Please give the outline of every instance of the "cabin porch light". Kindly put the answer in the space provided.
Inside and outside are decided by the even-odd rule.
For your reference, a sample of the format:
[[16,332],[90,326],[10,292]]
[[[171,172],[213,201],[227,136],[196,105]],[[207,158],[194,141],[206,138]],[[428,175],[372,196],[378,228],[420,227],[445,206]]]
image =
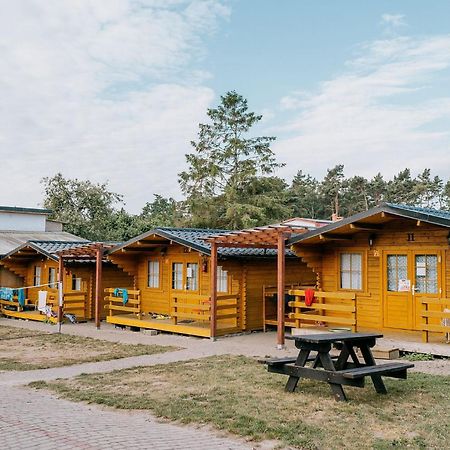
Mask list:
[[450,231],[447,236],[447,240],[450,247]]
[[372,247],[373,246],[376,235],[374,234],[370,234],[368,238],[368,243],[369,247]]

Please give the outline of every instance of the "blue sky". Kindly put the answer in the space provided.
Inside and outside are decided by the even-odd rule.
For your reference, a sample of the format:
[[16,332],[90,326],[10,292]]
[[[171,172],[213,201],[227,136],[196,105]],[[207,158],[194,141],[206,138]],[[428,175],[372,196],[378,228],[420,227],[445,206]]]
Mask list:
[[273,148],[279,160],[288,164],[278,173],[289,181],[299,168],[321,178],[329,167],[343,162],[348,176],[358,174],[370,177],[381,171],[388,178],[408,165],[415,174],[427,167],[444,178],[450,177],[450,2],[436,0],[431,2],[417,1],[187,0],[19,0],[3,4],[0,19],[0,98],[0,154],[2,158],[4,183],[0,195],[0,203],[35,207],[43,199],[39,179],[60,172],[66,176],[110,183],[111,189],[124,194],[127,209],[136,213],[156,193],[180,197],[176,174],[185,168],[184,158],[208,107],[216,106],[221,94],[234,88],[248,99],[250,108],[265,115],[256,132],[278,136]]
[[[235,89],[247,96],[257,108],[269,107],[288,92],[301,88],[314,90],[320,80],[325,80],[345,70],[345,63],[355,54],[362,43],[394,35],[423,36],[450,33],[450,2],[442,0],[427,2],[422,0],[386,1],[370,1],[328,0],[314,1],[292,0],[276,1],[270,0],[231,1],[232,12],[229,21],[221,26],[222,32],[216,34],[209,43],[209,54],[204,65],[213,75],[210,85],[218,92]],[[384,14],[403,15],[405,24],[395,29],[381,20]]]

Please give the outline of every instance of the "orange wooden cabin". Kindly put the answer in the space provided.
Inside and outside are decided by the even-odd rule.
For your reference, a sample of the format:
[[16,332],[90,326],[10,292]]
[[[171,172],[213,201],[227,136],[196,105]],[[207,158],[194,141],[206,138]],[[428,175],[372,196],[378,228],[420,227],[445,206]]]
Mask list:
[[[450,332],[450,212],[387,203],[370,210],[327,225],[322,228],[292,237],[287,243],[304,264],[313,270],[316,275],[316,285],[321,294],[329,297],[329,310],[326,306],[318,312],[327,319],[321,319],[328,324],[349,326],[355,329],[389,330],[414,333],[421,332],[425,341],[434,338],[442,339],[443,335]],[[297,307],[303,306],[304,299],[301,293],[297,293]],[[333,305],[341,305],[341,311],[333,310]],[[343,319],[333,322],[333,317]]]

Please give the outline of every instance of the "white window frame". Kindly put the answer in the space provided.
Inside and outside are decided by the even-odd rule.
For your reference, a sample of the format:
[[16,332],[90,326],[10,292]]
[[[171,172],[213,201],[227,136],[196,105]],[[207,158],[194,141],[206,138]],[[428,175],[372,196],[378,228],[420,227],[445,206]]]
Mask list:
[[198,291],[199,289],[199,264],[196,262],[187,262],[186,265],[186,290],[193,291]]
[[54,267],[49,267],[48,275],[48,279],[49,287],[55,289],[57,288],[57,280],[58,282],[57,269]]
[[71,288],[72,286],[72,291],[81,291],[82,289],[82,278],[80,277],[78,277],[74,274],[72,274],[72,281]]
[[41,285],[42,270],[41,266],[34,266],[34,270],[33,283],[34,286],[38,286]]
[[217,266],[217,292],[224,293],[228,293],[228,287],[229,289],[228,282],[228,271],[224,270],[222,266]]
[[[339,253],[339,288],[343,290],[348,290],[363,291],[363,273],[364,269],[363,252],[355,252],[345,251]],[[343,269],[343,256],[350,256],[350,269]],[[352,268],[354,256],[360,258],[360,270],[354,269]],[[343,279],[342,274],[345,273],[349,274],[349,285],[344,287],[343,283]]]
[[[181,262],[174,261],[172,262],[171,275],[171,285],[173,290],[183,290],[183,283],[184,279],[183,278],[184,264]],[[175,266],[178,266],[181,270],[182,271],[178,270],[175,271]]]
[[153,289],[159,289],[160,287],[160,267],[161,269],[160,261],[157,259],[150,259],[148,260],[147,269],[147,287]]

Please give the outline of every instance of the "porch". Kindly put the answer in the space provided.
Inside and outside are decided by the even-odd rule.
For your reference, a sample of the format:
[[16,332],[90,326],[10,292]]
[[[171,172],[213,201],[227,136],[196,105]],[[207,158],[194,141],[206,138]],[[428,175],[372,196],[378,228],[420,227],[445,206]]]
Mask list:
[[[175,294],[171,296],[169,308],[170,313],[166,315],[143,310],[141,300],[141,292],[137,290],[126,290],[126,302],[123,297],[123,293],[118,293],[117,288],[106,288],[105,293],[105,308],[108,312],[106,319],[107,323],[125,327],[148,329],[172,333],[202,337],[211,337],[211,299],[208,295],[186,294]],[[236,333],[241,331],[239,320],[239,295],[218,295],[215,318],[217,335],[224,335]]]
[[[38,302],[37,295],[37,291],[33,290],[34,291],[26,295],[25,302],[23,306],[18,302],[17,296],[14,296],[12,300],[0,300],[1,312],[4,316],[8,317],[41,322],[57,323],[58,307],[58,296],[57,291],[51,290],[47,290],[47,305],[50,309],[48,315],[42,312],[37,309]],[[75,291],[71,292],[67,292],[63,294],[63,314],[71,314],[75,315],[78,321],[85,321],[88,316],[88,297],[87,292],[81,291]]]

